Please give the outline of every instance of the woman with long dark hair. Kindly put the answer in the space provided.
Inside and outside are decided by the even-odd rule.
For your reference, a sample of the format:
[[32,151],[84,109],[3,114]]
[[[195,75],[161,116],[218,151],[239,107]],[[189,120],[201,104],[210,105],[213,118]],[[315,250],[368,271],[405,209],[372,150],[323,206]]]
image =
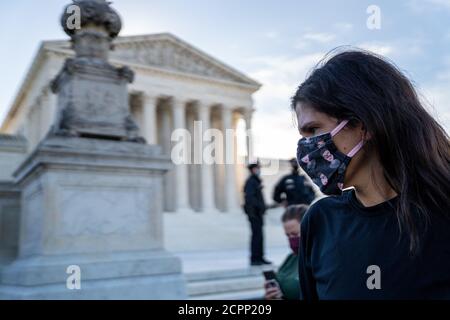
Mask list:
[[298,142],[297,158],[300,165],[325,194],[330,195],[312,205],[302,222],[299,268],[301,296],[305,300],[326,299],[450,299],[450,142],[446,132],[422,105],[412,84],[392,63],[372,53],[358,50],[346,50],[323,60],[299,87],[292,99],[292,106],[296,113],[300,134],[304,137]]

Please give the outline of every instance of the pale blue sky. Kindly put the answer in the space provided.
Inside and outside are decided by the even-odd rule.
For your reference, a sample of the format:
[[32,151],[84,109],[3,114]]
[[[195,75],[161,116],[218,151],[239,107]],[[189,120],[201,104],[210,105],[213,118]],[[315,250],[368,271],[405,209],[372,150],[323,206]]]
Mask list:
[[[336,1],[262,0],[159,0],[115,0],[112,6],[120,12],[124,22],[123,35],[170,32],[261,82],[264,86],[255,97],[256,112],[253,125],[256,137],[256,152],[258,156],[281,157],[294,156],[298,134],[293,124],[289,106],[289,98],[304,79],[307,71],[329,50],[339,45],[352,45],[374,50],[390,58],[413,79],[419,90],[433,107],[431,111],[450,131],[450,0],[365,1],[361,0]],[[59,25],[59,18],[63,7],[69,0],[18,0],[0,2],[0,30],[2,71],[0,75],[0,120],[4,117],[41,41],[67,38]],[[374,4],[381,8],[381,30],[369,30],[366,25],[368,6]]]

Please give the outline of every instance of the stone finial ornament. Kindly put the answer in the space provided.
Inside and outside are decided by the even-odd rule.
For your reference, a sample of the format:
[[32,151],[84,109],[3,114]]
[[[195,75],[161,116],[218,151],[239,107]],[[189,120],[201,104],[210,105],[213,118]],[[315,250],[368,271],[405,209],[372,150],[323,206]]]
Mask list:
[[119,15],[110,7],[110,3],[103,0],[74,0],[72,4],[66,6],[61,18],[61,23],[65,31],[71,38],[72,46],[75,52],[75,58],[67,58],[63,68],[51,85],[53,92],[58,94],[58,112],[53,133],[60,135],[65,135],[142,142],[146,141],[139,136],[139,130],[129,111],[127,84],[133,82],[134,72],[125,66],[118,67],[109,63],[108,55],[112,47],[112,40],[119,34],[121,27],[121,21]]
[[113,49],[112,40],[117,37],[121,29],[122,25],[120,17],[117,12],[110,7],[110,3],[103,0],[74,0],[73,3],[66,6],[61,17],[61,25],[66,33],[71,37],[72,45],[76,53],[77,57],[81,57],[98,58],[107,60],[109,51]]
[[74,0],[72,4],[67,5],[61,18],[61,24],[66,34],[72,37],[76,32],[77,30],[71,27],[67,23],[71,16],[67,9],[71,6],[76,5],[80,10],[80,24],[82,28],[90,26],[101,27],[105,29],[111,39],[116,38],[121,29],[122,25],[120,17],[117,12],[110,7],[111,2],[107,2],[104,0]]

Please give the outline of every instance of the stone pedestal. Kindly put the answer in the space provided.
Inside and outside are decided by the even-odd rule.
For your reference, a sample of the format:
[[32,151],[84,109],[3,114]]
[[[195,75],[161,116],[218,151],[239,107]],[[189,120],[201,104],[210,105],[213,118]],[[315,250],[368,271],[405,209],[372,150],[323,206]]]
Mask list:
[[128,104],[128,93],[127,84],[133,80],[133,72],[126,67],[117,68],[104,61],[93,59],[76,58],[67,60],[61,72],[52,84],[53,91],[58,94],[58,111],[55,125],[53,129],[56,134],[87,137],[105,137],[109,139],[137,141],[144,140],[138,136],[138,128],[131,116]]
[[[171,167],[170,161],[162,156],[159,147],[134,143],[72,137],[50,137],[44,140],[15,173],[16,182],[21,188],[21,207],[20,236],[17,260],[1,269],[0,299],[184,299],[186,295],[180,260],[163,250],[162,193],[163,174]],[[70,265],[78,266],[81,271],[81,290],[69,290],[65,284],[69,276],[66,272]]]
[[0,268],[5,263],[15,258],[17,254],[18,238],[18,225],[20,214],[20,188],[14,184],[12,174],[26,156],[26,148],[27,150],[26,140],[20,136],[6,135],[0,134]]
[[4,264],[16,257],[17,253],[19,227],[20,207],[20,190],[12,182],[0,182],[0,270]]

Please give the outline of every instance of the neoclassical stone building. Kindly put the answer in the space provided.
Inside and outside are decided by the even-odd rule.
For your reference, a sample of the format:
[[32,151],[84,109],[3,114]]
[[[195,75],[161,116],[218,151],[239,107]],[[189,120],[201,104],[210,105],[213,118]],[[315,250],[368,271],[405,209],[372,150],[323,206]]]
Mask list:
[[[174,143],[170,138],[174,129],[185,128],[197,139],[202,136],[201,132],[194,132],[194,121],[202,121],[202,132],[211,127],[223,131],[227,129],[236,129],[238,122],[245,123],[245,129],[251,129],[253,106],[252,94],[260,88],[260,84],[238,71],[224,64],[173,35],[168,33],[147,35],[120,37],[115,40],[110,60],[113,64],[129,66],[135,73],[134,82],[129,85],[129,107],[140,129],[140,134],[150,144],[157,144],[169,155]],[[45,41],[41,46],[11,107],[1,126],[0,132],[6,134],[23,135],[27,140],[27,153],[31,152],[48,132],[57,115],[56,104],[56,97],[51,90],[51,82],[61,69],[65,59],[74,55],[69,41]],[[165,211],[189,210],[202,211],[232,211],[239,208],[241,188],[245,173],[243,164],[251,155],[248,149],[247,159],[237,159],[238,155],[234,151],[235,164],[188,164],[178,165],[165,177],[164,204]],[[236,139],[225,143],[232,143],[232,149],[236,150]],[[88,93],[95,95],[95,87]]]

